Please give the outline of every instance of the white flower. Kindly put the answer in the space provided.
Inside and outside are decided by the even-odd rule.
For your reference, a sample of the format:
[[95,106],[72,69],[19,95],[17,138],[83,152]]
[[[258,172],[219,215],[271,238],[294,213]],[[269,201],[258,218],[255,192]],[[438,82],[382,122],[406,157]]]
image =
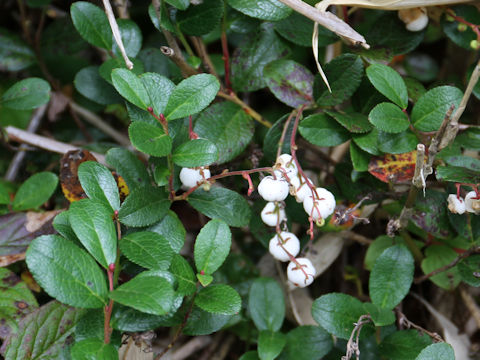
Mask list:
[[429,19],[428,17],[426,8],[422,7],[416,7],[418,8],[404,9],[398,11],[398,16],[406,25],[406,29],[410,31],[415,32],[423,30],[428,24]]
[[466,210],[466,204],[462,197],[458,197],[458,199],[456,194],[449,194],[448,198],[447,199],[448,205],[448,209],[453,213],[459,214],[463,214]]
[[268,202],[261,212],[261,218],[264,223],[269,226],[275,226],[285,220],[286,220],[286,214],[284,208],[278,203],[272,202]]
[[280,237],[277,233],[270,241],[269,244],[269,251],[275,259],[284,262],[289,261],[290,257],[287,252],[294,257],[299,254],[300,248],[300,242],[298,238],[292,233],[283,231],[280,233]]
[[[307,184],[305,178],[300,176],[298,173],[296,177],[295,175],[291,180],[290,182],[291,188],[291,194],[295,197],[297,202],[303,202],[304,200],[307,196],[312,194],[311,190]],[[309,179],[308,180],[313,186],[313,182]]]
[[325,219],[333,213],[335,209],[336,204],[334,195],[329,191],[323,188],[316,188],[316,193],[318,196],[318,198],[311,193],[304,198],[303,205],[304,209],[308,215],[314,220]]
[[480,199],[474,199],[478,196],[477,195],[475,191],[470,191],[465,197],[465,203],[466,211],[477,214],[477,215],[480,214]]
[[288,183],[284,180],[279,179],[275,179],[271,176],[265,176],[261,181],[258,187],[258,191],[260,195],[264,200],[269,201],[282,201],[288,196],[289,190]]
[[290,262],[287,268],[287,276],[289,281],[298,287],[305,287],[309,285],[313,282],[316,272],[316,271],[310,260],[307,258],[297,258],[296,261],[298,263],[292,262],[294,261]]
[[198,168],[182,168],[179,175],[182,184],[184,188],[189,189],[193,187],[207,179],[211,177],[210,170],[203,167]]
[[278,169],[274,171],[277,177],[284,178],[284,174],[286,174],[287,175],[289,179],[291,179],[297,175],[298,171],[298,169],[295,163],[295,162],[290,154],[281,154],[276,160],[276,161],[274,168]]

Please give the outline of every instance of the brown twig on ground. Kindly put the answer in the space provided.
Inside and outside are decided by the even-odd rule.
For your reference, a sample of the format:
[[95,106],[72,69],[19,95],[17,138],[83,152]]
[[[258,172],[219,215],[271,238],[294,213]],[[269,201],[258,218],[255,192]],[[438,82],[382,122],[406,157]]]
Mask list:
[[421,332],[422,333],[424,333],[430,337],[436,342],[445,342],[442,337],[438,334],[434,332],[431,332],[416,324],[410,321],[401,311],[397,306],[394,310],[396,314],[397,317],[397,321],[400,328],[413,328]]

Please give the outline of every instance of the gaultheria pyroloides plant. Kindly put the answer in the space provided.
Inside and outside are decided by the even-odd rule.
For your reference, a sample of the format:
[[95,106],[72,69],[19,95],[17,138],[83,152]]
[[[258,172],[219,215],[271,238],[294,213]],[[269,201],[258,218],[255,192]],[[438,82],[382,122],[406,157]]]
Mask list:
[[[126,359],[138,356],[148,359],[293,359],[298,360],[333,359],[464,359],[473,358],[475,335],[480,326],[475,287],[480,286],[480,185],[479,74],[480,11],[475,5],[411,8],[398,12],[348,8],[339,3],[329,9],[365,39],[363,47],[342,43],[338,36],[291,9],[297,1],[255,0],[180,0],[76,2],[70,4],[46,0],[21,0],[0,3],[0,90],[0,122],[5,146],[0,155],[0,167],[6,175],[0,183],[1,328],[2,354],[6,359]],[[325,74],[321,77],[312,55],[312,34],[315,54]],[[321,2],[314,11],[327,10]]]

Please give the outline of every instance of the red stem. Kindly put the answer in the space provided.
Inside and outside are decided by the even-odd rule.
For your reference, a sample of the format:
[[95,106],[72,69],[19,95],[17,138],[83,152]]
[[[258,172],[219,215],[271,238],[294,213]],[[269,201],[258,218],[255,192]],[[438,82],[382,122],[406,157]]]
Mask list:
[[447,13],[454,19],[458,22],[459,22],[466,25],[470,27],[473,32],[477,35],[477,40],[480,41],[480,26],[472,23],[454,14],[456,13],[451,9],[447,9]]
[[226,88],[228,93],[233,93],[230,77],[230,58],[226,33],[225,26],[225,22],[224,20],[224,25],[222,30],[221,39],[221,43],[222,47],[223,55],[222,59],[224,60],[225,78],[225,82]]

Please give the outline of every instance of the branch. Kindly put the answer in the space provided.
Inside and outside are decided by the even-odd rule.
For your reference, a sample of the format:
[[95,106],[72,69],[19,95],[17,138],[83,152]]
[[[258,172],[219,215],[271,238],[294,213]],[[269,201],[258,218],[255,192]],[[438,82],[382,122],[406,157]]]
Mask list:
[[241,106],[244,111],[255,120],[265,126],[269,128],[273,126],[271,123],[265,119],[258,113],[239,98],[238,97],[235,93],[229,94],[226,93],[222,91],[219,91],[216,95],[237,104]]
[[424,333],[430,337],[436,342],[445,342],[442,337],[438,334],[434,332],[431,332],[416,324],[412,322],[402,313],[398,307],[394,309],[397,316],[398,322],[400,327],[413,328],[423,333]]
[[201,59],[203,63],[205,70],[216,77],[221,83],[220,78],[217,72],[216,71],[212,61],[209,55],[206,47],[202,39],[202,38],[195,36],[191,36],[190,38],[197,53]]
[[363,326],[371,321],[370,315],[361,315],[356,324],[347,343],[346,355],[342,356],[342,360],[350,360],[354,354],[358,360],[359,358],[360,360],[359,338],[361,330]]

